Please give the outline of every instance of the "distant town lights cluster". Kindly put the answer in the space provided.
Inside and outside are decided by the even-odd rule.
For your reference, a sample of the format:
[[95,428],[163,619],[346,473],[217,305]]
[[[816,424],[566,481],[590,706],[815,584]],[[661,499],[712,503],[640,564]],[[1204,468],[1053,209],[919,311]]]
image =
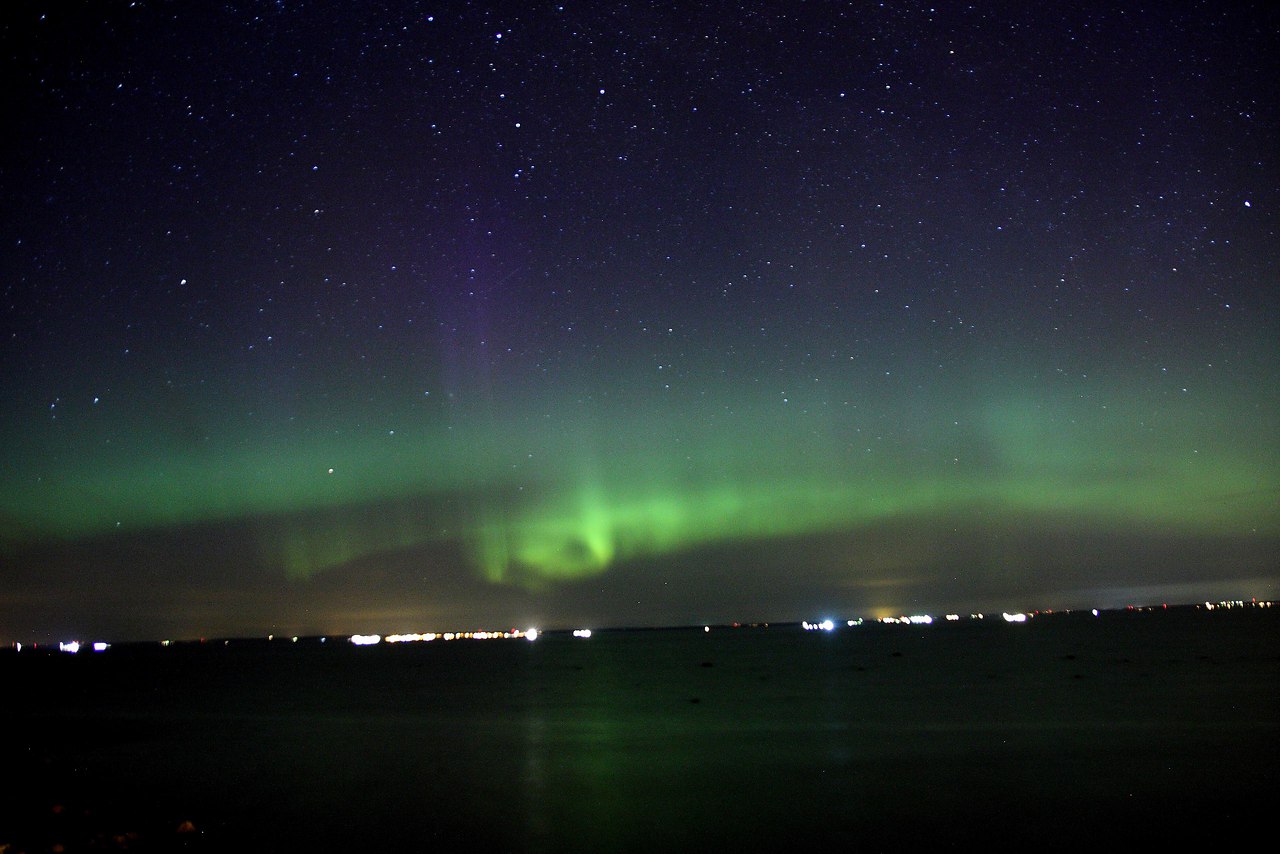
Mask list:
[[806,621],[802,623],[802,627],[807,631],[814,631],[818,630],[830,632],[834,630],[835,624],[833,620],[829,619],[825,619],[820,622],[812,623]]
[[[73,640],[73,641],[58,642],[59,651],[72,654],[76,654],[83,648],[83,644],[79,641]],[[102,652],[111,647],[109,643],[99,641],[91,644],[91,649],[95,652]],[[23,648],[19,642],[15,647],[19,651]]]
[[[349,643],[358,646],[418,642],[523,638],[530,641],[536,640],[543,631],[531,628],[503,631],[477,630],[450,632],[420,632],[387,634],[355,634],[348,636]],[[1254,608],[1271,608],[1276,604],[1273,600],[1236,600],[1207,601],[1193,606],[1196,610],[1217,611]],[[74,655],[86,647],[95,652],[104,652],[112,646],[109,642],[101,641],[85,644],[77,639],[57,642],[57,650]],[[872,622],[901,625],[931,625],[935,619],[928,614],[876,617]],[[1003,620],[1010,623],[1027,623],[1038,617],[1057,613],[1051,610],[1028,612],[1002,612]],[[812,622],[805,620],[800,624],[805,631],[834,632],[839,624],[830,617]],[[1128,605],[1123,612],[1146,612],[1170,609],[1168,604],[1153,606]],[[572,637],[583,639],[591,638],[594,630],[581,628],[572,630]],[[864,625],[864,618],[844,620],[844,625],[851,628]],[[943,619],[947,622],[957,622],[964,619],[959,613],[947,613]],[[978,621],[985,619],[984,613],[969,613],[968,619]],[[11,644],[15,651],[22,651],[27,645],[16,641]],[[1095,618],[1103,614],[1097,607],[1087,611]],[[167,639],[159,641],[161,646],[168,647],[176,641]],[[713,626],[703,625],[703,633],[710,633]],[[301,640],[297,635],[288,637],[293,644]],[[769,623],[750,623],[754,627],[761,626],[768,627]],[[319,642],[324,643],[328,637],[319,637]],[[736,628],[744,625],[736,622],[731,625]],[[275,635],[268,635],[267,640],[275,640]],[[31,649],[38,649],[40,644],[32,644]],[[1069,608],[1061,613],[1073,613]],[[231,642],[224,639],[223,646]]]
[[[450,641],[463,639],[480,640],[523,638],[532,641],[539,637],[539,631],[536,627],[523,630],[515,629],[508,631],[494,631],[486,630],[451,632],[400,633],[383,636],[375,634],[355,634],[348,637],[351,643],[358,646],[369,646],[384,642],[390,644],[418,642],[429,642],[437,640]],[[579,635],[575,631],[575,636],[590,637],[590,630],[584,630],[587,634]]]

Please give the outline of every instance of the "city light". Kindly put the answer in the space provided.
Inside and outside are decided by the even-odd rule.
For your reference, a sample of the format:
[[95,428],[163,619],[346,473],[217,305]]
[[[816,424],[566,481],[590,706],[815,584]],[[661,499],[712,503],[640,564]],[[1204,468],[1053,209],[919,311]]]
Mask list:
[[[531,627],[526,629],[405,632],[382,635],[373,633],[345,636],[355,646],[420,642],[464,640],[523,639],[534,641],[544,634],[544,630]],[[911,615],[859,618],[838,621],[829,617],[813,622],[801,621],[803,630],[833,632],[842,625],[850,627],[861,626],[868,622],[890,625],[931,625],[936,619],[928,613]],[[1212,612],[1235,610],[1273,608],[1277,602],[1269,600],[1245,599],[1206,601],[1181,607]],[[1025,612],[1002,612],[1003,621],[1011,623],[1027,623],[1037,618],[1061,613],[1072,614],[1074,609],[1044,609]],[[106,641],[84,642],[73,640],[58,642],[57,649],[73,655],[84,649],[102,653],[113,645]],[[1180,606],[1158,605],[1126,605],[1122,611],[1136,613],[1174,610]],[[966,616],[960,613],[948,613],[937,619],[952,622],[967,620],[982,621],[986,615],[977,611]],[[593,636],[594,630],[586,628],[559,630],[575,638],[586,639]],[[768,622],[734,622],[729,624],[736,628],[768,628]],[[27,645],[13,640],[7,647],[16,651],[22,651]],[[1103,608],[1086,609],[1095,618],[1102,616]],[[164,647],[170,647],[176,641],[165,639],[157,642]],[[288,637],[292,643],[300,643],[304,638],[294,635]],[[702,625],[703,633],[711,633],[712,625]],[[195,639],[177,640],[179,644],[191,642]],[[320,643],[327,642],[327,637],[318,637]],[[223,639],[221,645],[225,646],[232,641]],[[274,640],[275,635],[267,635],[267,640]],[[1083,614],[1085,609],[1076,612]]]

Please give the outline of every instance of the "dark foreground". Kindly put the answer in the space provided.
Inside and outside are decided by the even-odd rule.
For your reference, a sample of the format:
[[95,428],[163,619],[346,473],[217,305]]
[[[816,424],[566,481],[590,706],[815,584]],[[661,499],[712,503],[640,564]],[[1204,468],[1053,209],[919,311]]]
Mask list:
[[0,850],[252,851],[481,850],[673,850],[818,844],[873,850],[970,847],[974,844],[1056,849],[1240,840],[1237,834],[1271,825],[1280,796],[1280,609],[1055,616],[1018,626],[992,622],[915,627],[870,625],[829,634],[789,628],[603,633],[587,640],[552,635],[535,641],[457,641],[356,648],[338,639],[114,648],[100,654],[6,653],[0,656],[3,704],[0,766],[19,794],[0,803]]

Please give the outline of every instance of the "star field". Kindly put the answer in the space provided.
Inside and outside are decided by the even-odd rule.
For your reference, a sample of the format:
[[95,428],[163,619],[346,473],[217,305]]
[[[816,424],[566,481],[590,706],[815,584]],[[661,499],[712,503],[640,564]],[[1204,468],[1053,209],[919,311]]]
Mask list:
[[0,637],[43,637],[69,631],[129,636],[414,629],[432,621],[649,624],[812,617],[816,609],[1054,607],[1277,594],[1280,405],[1277,322],[1277,16],[1262,4],[987,8],[938,4],[509,4],[105,3],[15,3],[0,16],[9,134],[2,144],[4,371],[0,395]]

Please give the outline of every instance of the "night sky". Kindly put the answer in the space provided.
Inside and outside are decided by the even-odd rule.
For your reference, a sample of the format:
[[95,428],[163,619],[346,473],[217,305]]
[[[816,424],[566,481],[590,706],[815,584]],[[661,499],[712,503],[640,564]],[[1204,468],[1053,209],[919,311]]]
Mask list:
[[3,366],[0,379],[0,640],[43,640],[776,620],[947,610],[1060,608],[1280,594],[1280,122],[1280,17],[1269,3],[789,3],[514,3],[8,2],[0,14],[5,126],[0,157]]

